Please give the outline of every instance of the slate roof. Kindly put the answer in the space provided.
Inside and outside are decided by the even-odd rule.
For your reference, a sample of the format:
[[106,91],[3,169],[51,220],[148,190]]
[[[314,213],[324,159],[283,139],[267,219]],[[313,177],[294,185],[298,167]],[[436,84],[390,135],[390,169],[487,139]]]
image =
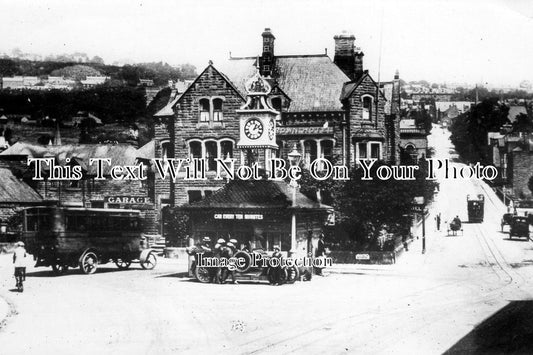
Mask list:
[[41,157],[55,157],[62,166],[67,158],[73,159],[81,165],[84,170],[91,175],[95,174],[97,167],[96,163],[89,165],[89,158],[111,158],[111,165],[104,163],[104,174],[108,174],[112,165],[135,165],[137,159],[138,153],[136,148],[130,145],[124,144],[91,144],[48,146],[32,144],[22,142],[18,142],[1,153],[0,156],[24,156],[37,158]]
[[5,168],[0,168],[0,203],[42,203],[43,199],[39,194],[28,185],[22,181],[17,179],[9,169]]
[[[257,209],[280,208],[292,208],[292,188],[286,183],[282,181],[258,180],[232,180],[222,188],[203,200],[183,206],[186,208],[192,209],[221,208],[225,209],[232,208]],[[313,209],[328,210],[332,208],[311,200],[301,193],[297,191],[295,208],[302,209]]]
[[[318,55],[276,56],[273,76],[279,87],[292,101],[288,111],[291,112],[342,111],[342,105],[340,100],[344,83],[351,80],[342,71],[326,54]],[[256,71],[256,58],[251,57],[231,58],[226,62],[219,66],[219,70],[233,83],[243,96],[246,96],[245,83]]]
[[151,140],[151,141],[147,143],[143,146],[137,150],[137,157],[141,159],[143,159],[150,160],[155,158],[155,140]]

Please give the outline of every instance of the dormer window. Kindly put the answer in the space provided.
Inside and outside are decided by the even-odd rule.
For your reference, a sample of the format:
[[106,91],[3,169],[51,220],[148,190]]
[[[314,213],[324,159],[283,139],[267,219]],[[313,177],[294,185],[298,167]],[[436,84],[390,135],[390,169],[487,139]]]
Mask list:
[[362,97],[362,104],[363,108],[362,117],[365,120],[371,120],[372,118],[372,111],[373,97],[369,95],[366,95]]
[[223,105],[223,103],[222,99],[217,98],[213,100],[213,109],[214,107],[213,115],[213,121],[218,122],[222,121],[223,115],[222,109]]
[[209,99],[205,98],[204,99],[200,99],[199,104],[200,102],[200,122],[209,122],[210,112],[210,103]]

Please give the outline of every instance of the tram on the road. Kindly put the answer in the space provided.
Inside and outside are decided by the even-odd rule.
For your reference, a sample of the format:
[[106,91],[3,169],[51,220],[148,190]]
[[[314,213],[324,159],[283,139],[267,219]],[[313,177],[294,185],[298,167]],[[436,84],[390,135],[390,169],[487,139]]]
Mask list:
[[156,253],[145,246],[142,238],[140,212],[136,210],[59,207],[34,207],[23,210],[23,237],[28,252],[33,255],[37,266],[51,266],[55,274],[62,274],[70,267],[79,267],[86,274],[93,274],[97,269],[99,264],[114,262],[119,269],[127,269],[134,260],[139,260],[143,269],[153,269],[157,262]]
[[484,194],[479,194],[477,195],[467,195],[468,220],[469,223],[482,223],[484,219]]

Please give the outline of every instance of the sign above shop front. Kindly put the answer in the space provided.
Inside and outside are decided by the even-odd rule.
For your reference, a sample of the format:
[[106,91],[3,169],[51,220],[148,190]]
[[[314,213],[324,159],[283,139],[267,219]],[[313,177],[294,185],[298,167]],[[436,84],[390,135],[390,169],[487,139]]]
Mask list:
[[261,214],[255,214],[233,213],[222,213],[220,214],[214,214],[214,219],[225,220],[263,220],[263,215]]
[[306,135],[327,134],[333,134],[333,127],[277,127],[277,135]]
[[148,199],[147,197],[139,196],[109,196],[105,197],[104,202],[114,204],[143,204],[148,203]]

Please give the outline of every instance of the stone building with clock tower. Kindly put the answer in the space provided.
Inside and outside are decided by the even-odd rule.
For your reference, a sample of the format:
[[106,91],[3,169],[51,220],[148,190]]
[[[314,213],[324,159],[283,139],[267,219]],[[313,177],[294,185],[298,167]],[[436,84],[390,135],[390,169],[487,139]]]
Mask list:
[[210,63],[186,90],[171,98],[165,107],[155,115],[155,158],[205,158],[207,162],[207,180],[188,181],[178,178],[176,182],[155,178],[156,204],[179,206],[204,199],[225,185],[226,181],[212,179],[216,173],[216,158],[235,158],[238,165],[258,162],[261,166],[271,155],[285,159],[296,146],[301,156],[304,169],[316,158],[329,159],[333,164],[354,166],[360,158],[375,158],[394,164],[399,163],[399,76],[386,83],[377,83],[363,66],[363,51],[355,45],[355,36],[345,33],[335,36],[335,54],[333,60],[326,53],[302,55],[275,55],[275,37],[268,27],[262,34],[262,50],[260,55],[245,57],[230,57],[226,62]]

